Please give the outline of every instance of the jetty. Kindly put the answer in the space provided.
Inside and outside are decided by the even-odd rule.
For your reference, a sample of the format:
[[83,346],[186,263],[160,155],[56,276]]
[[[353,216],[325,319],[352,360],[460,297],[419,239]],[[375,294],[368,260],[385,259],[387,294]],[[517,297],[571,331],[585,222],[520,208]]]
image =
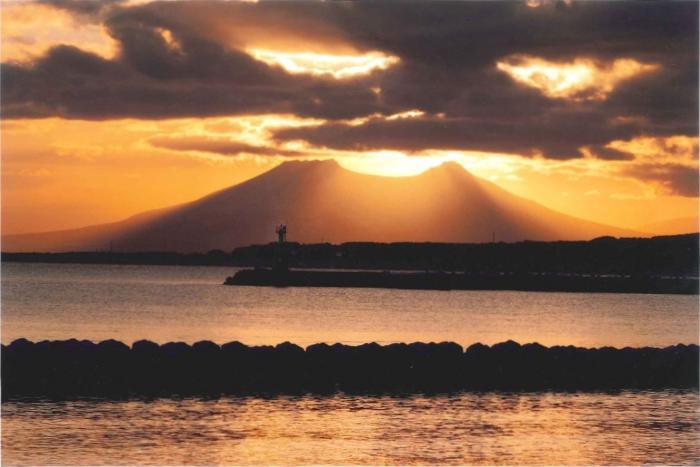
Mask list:
[[535,271],[501,272],[490,271],[482,272],[466,271],[366,270],[305,269],[288,267],[294,246],[286,241],[287,225],[281,224],[276,229],[278,241],[272,245],[272,267],[259,267],[239,270],[225,280],[224,285],[241,286],[376,288],[420,290],[497,290],[563,292],[589,292],[667,294],[699,294],[700,284],[697,277],[689,277],[649,273],[643,274],[620,273],[616,274],[548,272]]
[[287,287],[340,287],[430,290],[502,290],[525,291],[570,292],[644,293],[657,294],[698,294],[698,280],[687,278],[563,275],[547,274],[493,274],[483,275],[452,272],[418,272],[406,271],[402,272],[307,270],[276,270],[272,268],[242,269],[225,280],[224,285]]

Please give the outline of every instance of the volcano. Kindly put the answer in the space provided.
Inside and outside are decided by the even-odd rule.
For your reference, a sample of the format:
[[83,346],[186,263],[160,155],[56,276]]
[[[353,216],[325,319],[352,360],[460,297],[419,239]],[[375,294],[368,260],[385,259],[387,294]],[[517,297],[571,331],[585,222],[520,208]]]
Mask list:
[[334,161],[290,161],[254,178],[186,204],[140,214],[119,222],[63,231],[3,236],[3,251],[40,251],[45,252],[98,250],[203,252],[215,249],[230,250],[236,247],[269,242],[275,238],[274,227],[282,222],[289,226],[289,240],[303,243],[364,241],[381,242],[479,242],[535,240],[586,240],[601,236],[640,236],[636,232],[584,220],[551,210],[537,203],[514,195],[487,181],[474,176],[457,163],[447,163],[411,177],[384,177],[357,173],[344,169]]

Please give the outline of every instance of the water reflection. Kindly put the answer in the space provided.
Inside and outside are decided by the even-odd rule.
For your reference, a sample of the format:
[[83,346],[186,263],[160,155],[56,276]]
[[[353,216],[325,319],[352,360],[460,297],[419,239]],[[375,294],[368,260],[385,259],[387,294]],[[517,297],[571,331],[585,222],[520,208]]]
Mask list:
[[320,342],[357,344],[371,342],[454,341],[466,346],[476,342],[492,344],[510,339],[523,343],[536,341],[544,345],[613,346],[662,346],[697,342],[698,301],[696,296],[475,291],[424,291],[375,289],[227,287],[220,284],[231,272],[230,268],[4,263],[2,269],[2,341],[8,343],[19,336],[32,340],[77,338],[97,341],[113,338],[128,343],[144,338],[163,343],[170,341],[194,342],[205,339],[220,343],[236,340],[253,345],[290,341],[302,346]]
[[336,395],[329,396],[199,398],[111,401],[15,401],[3,403],[3,463],[8,464],[448,464],[635,464],[646,463],[673,464],[696,464],[700,463],[698,408],[700,398],[696,392],[671,391],[626,393],[463,393],[454,395],[405,397]]

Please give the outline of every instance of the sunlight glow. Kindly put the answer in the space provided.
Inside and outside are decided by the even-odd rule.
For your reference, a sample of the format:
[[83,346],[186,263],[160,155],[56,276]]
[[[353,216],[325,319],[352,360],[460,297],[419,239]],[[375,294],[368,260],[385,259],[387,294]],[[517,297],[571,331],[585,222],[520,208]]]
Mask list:
[[365,153],[360,156],[354,157],[343,157],[337,158],[338,163],[346,169],[356,172],[374,175],[397,177],[415,176],[429,169],[437,166],[443,163],[454,159],[450,157],[430,156],[407,156],[401,152],[395,151],[377,151],[370,153]]
[[169,49],[174,52],[178,53],[182,53],[182,48],[180,43],[174,36],[170,30],[158,27],[154,29],[163,39]]
[[[548,5],[555,3],[554,1],[550,0],[525,0],[525,5],[529,8],[539,8],[543,6]],[[572,0],[563,0],[563,2],[562,3],[568,6],[572,4]]]
[[104,26],[97,24],[90,24],[80,23],[68,12],[61,9],[39,3],[11,2],[2,2],[1,29],[1,38],[0,43],[2,61],[24,62],[32,60],[45,53],[50,48],[61,44],[73,46],[109,59],[116,55],[118,48],[117,42],[108,34]]
[[395,120],[400,120],[416,118],[424,116],[426,112],[414,109],[388,115],[383,115],[379,113],[375,113],[370,115],[347,120],[344,120],[344,123],[351,126],[357,126],[365,124],[371,121],[379,121],[384,120],[388,121]]
[[536,88],[545,95],[552,98],[579,100],[603,100],[623,81],[642,74],[656,71],[660,65],[642,63],[632,59],[617,59],[607,64],[598,62],[590,59],[580,58],[570,62],[554,62],[530,56],[516,56],[497,63],[497,68],[506,73],[515,80],[528,86]]
[[644,136],[636,137],[630,140],[615,140],[608,144],[610,148],[629,153],[634,155],[636,159],[641,162],[648,162],[685,165],[694,168],[698,166],[698,153],[700,142],[700,138],[680,135],[665,137],[648,137]]
[[524,166],[537,165],[541,162],[531,159],[525,159],[520,156],[507,154],[466,151],[432,151],[424,153],[408,155],[402,152],[385,150],[361,153],[363,155],[336,154],[337,161],[344,167],[355,172],[392,177],[414,176],[446,162],[455,162],[474,174],[493,181],[501,179],[518,180],[516,172]]
[[329,75],[337,79],[349,78],[357,75],[368,74],[376,70],[384,70],[397,63],[399,58],[375,51],[360,55],[340,55],[322,54],[307,52],[282,52],[263,49],[251,49],[247,52],[256,59],[271,65],[280,66],[290,73],[298,74]]

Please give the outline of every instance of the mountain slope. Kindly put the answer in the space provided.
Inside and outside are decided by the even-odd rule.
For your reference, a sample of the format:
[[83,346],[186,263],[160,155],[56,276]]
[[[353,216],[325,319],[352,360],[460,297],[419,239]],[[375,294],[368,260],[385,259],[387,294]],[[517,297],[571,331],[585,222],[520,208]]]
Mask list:
[[123,222],[90,228],[89,236],[82,230],[3,237],[3,251],[65,251],[112,247],[121,251],[169,250],[182,252],[203,251],[218,248],[229,250],[238,246],[271,241],[274,237],[274,225],[288,223],[290,240],[302,242],[393,241],[478,242],[491,241],[493,233],[498,241],[588,239],[603,235],[633,236],[639,233],[579,219],[553,211],[538,204],[513,195],[491,183],[473,176],[456,163],[447,163],[413,177],[390,178],[356,173],[343,169],[334,161],[292,161],[254,178],[187,204],[135,217]]
[[130,217],[122,221],[57,231],[6,235],[2,235],[2,251],[10,252],[14,251],[25,252],[90,251],[97,250],[103,251],[113,247],[113,240],[141,226],[155,221],[171,210],[180,207],[176,206],[144,212]]

